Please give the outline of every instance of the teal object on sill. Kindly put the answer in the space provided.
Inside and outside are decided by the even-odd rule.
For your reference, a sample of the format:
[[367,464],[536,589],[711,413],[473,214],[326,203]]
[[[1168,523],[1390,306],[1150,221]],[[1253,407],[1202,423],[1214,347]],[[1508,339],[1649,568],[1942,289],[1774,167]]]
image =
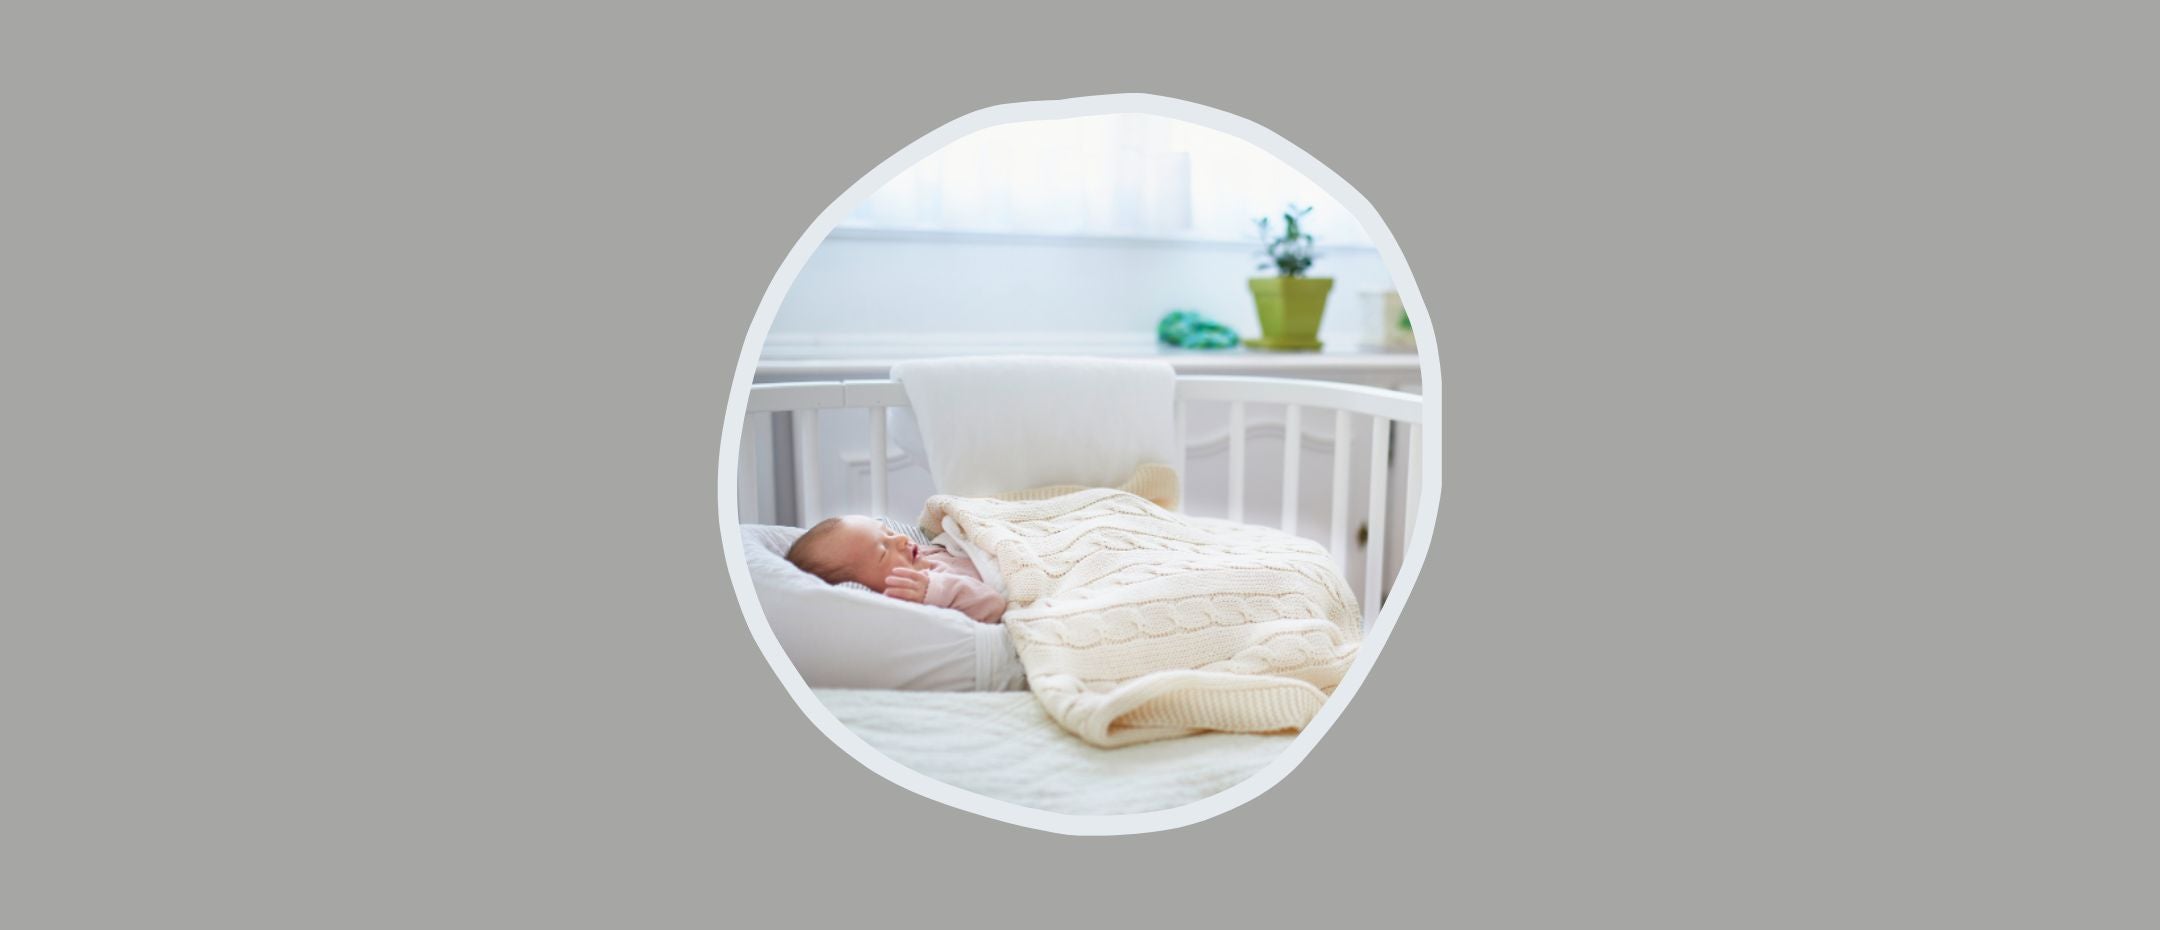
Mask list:
[[1221,349],[1237,347],[1240,343],[1240,336],[1227,325],[1190,310],[1174,310],[1164,316],[1158,325],[1157,336],[1161,343],[1188,349]]

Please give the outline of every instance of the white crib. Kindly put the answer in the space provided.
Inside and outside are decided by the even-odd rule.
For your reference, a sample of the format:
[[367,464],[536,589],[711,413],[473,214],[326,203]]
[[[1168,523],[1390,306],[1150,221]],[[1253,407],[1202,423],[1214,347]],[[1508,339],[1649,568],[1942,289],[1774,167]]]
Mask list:
[[[1351,540],[1354,433],[1362,421],[1370,443],[1364,519],[1367,539],[1384,540],[1390,527],[1401,529],[1406,551],[1411,547],[1411,515],[1417,513],[1423,467],[1425,404],[1419,395],[1336,382],[1263,377],[1180,375],[1177,380],[1176,440],[1181,460],[1171,464],[1185,477],[1188,413],[1196,404],[1222,404],[1228,407],[1228,483],[1225,512],[1200,514],[1244,522],[1247,496],[1248,409],[1253,405],[1281,405],[1284,438],[1280,482],[1283,529],[1298,533],[1302,422],[1307,413],[1333,414],[1331,487],[1327,545],[1347,575]],[[892,380],[852,380],[751,385],[737,477],[738,510],[744,522],[763,522],[775,514],[772,456],[776,414],[792,417],[794,512],[805,525],[827,515],[821,492],[818,418],[839,411],[859,411],[869,424],[869,491],[872,513],[890,513],[887,409],[909,405],[903,385]],[[1361,585],[1353,578],[1368,619],[1376,615],[1385,595],[1391,585],[1384,559],[1367,553]],[[1395,494],[1388,473],[1391,445],[1399,429],[1408,455],[1402,491]]]

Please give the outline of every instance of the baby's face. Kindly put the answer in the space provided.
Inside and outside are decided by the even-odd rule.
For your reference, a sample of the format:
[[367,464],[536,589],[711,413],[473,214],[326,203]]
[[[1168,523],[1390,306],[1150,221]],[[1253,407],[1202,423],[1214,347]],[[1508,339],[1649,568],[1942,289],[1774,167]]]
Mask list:
[[848,566],[849,579],[882,593],[887,579],[896,567],[927,568],[929,564],[921,559],[919,547],[906,535],[889,529],[881,522],[866,516],[843,517],[841,526],[828,537],[825,543],[825,553],[832,563]]

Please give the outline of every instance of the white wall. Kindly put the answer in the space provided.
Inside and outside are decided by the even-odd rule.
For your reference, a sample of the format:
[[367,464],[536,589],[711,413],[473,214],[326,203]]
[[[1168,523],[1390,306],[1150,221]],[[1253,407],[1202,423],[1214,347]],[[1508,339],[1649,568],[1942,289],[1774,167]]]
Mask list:
[[[1023,237],[891,232],[836,231],[812,256],[784,300],[772,328],[775,343],[874,340],[879,334],[1006,333],[1021,337],[1058,333],[1152,334],[1161,315],[1178,308],[1201,311],[1252,337],[1259,330],[1246,280],[1260,273],[1256,243],[1065,237]],[[1336,279],[1320,338],[1344,346],[1364,341],[1368,324],[1360,294],[1394,287],[1376,251],[1368,247],[1328,248],[1324,241],[1312,276]]]

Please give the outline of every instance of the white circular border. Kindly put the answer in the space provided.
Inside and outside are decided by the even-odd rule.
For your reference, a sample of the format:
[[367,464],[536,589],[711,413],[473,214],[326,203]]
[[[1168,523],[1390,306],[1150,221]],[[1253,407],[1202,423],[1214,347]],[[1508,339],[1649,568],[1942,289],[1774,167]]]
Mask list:
[[[720,444],[718,514],[728,571],[755,641],[801,710],[828,738],[869,769],[910,791],[953,807],[1020,826],[1070,835],[1123,835],[1172,829],[1205,820],[1240,806],[1276,785],[1304,759],[1355,695],[1382,648],[1428,556],[1441,485],[1440,373],[1431,322],[1404,256],[1376,210],[1346,181],[1301,149],[1257,123],[1201,104],[1149,94],[1114,94],[993,106],[955,119],[895,153],[845,191],[820,214],[792,248],[767,289],[746,335],[727,403]],[[1383,260],[1408,311],[1416,338],[1424,393],[1423,468],[1416,523],[1394,588],[1403,595],[1386,600],[1350,670],[1315,718],[1274,761],[1243,782],[1200,801],[1161,811],[1118,815],[1077,815],[1048,812],[994,799],[930,778],[888,758],[846,728],[816,697],[780,647],[755,597],[743,549],[736,493],[737,471],[748,393],[760,351],[782,301],[810,256],[842,219],[879,187],[925,156],[970,133],[1003,123],[1139,112],[1184,120],[1244,138],[1315,180],[1363,224]]]

